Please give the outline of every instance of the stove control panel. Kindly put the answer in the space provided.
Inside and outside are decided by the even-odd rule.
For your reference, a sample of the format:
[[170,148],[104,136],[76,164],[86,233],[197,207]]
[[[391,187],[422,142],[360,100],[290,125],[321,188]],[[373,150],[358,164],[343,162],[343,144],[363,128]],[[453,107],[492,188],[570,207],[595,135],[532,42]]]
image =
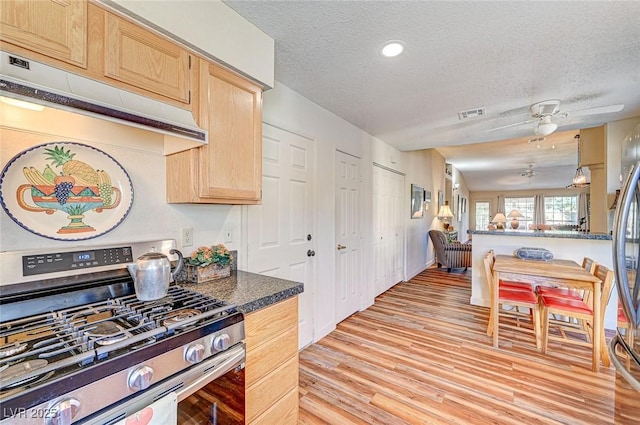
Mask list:
[[91,249],[80,251],[49,253],[41,253],[22,256],[23,276],[28,276],[55,272],[74,271],[95,267],[110,265],[123,264],[133,262],[132,246],[126,246],[124,247],[113,247],[101,249]]

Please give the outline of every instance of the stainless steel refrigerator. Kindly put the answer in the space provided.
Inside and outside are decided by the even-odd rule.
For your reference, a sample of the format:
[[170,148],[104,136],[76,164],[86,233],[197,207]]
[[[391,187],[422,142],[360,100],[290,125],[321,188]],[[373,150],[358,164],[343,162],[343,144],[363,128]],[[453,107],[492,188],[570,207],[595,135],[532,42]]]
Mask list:
[[640,261],[640,124],[624,140],[622,150],[622,170],[623,182],[616,208],[614,221],[613,236],[613,262],[619,297],[617,334],[612,340],[609,346],[609,352],[613,363],[619,372],[636,390],[640,391],[640,275],[639,271]]

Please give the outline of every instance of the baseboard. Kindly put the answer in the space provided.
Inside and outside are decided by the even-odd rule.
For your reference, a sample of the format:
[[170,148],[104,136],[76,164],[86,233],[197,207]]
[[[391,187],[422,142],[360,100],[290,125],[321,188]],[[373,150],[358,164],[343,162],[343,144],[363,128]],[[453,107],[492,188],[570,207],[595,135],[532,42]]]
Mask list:
[[328,335],[334,330],[336,329],[336,324],[334,323],[325,326],[317,331],[318,332],[314,333],[313,340],[314,343],[317,342],[323,338]]
[[423,271],[427,269],[428,268],[428,264],[424,264],[426,265],[422,265],[415,269],[411,271],[407,271],[407,273],[405,281],[408,281],[412,279]]

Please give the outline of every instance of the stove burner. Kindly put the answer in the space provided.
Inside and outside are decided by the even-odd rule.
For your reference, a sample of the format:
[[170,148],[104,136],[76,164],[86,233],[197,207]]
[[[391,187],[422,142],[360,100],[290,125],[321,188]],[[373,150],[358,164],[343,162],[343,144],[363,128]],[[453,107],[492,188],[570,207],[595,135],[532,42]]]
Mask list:
[[27,349],[28,345],[25,343],[21,343],[17,341],[12,344],[8,344],[0,347],[0,358],[9,357],[23,352]]
[[[2,374],[3,380],[9,380],[14,378],[18,378],[23,375],[25,375],[35,370],[40,369],[48,365],[48,361],[43,359],[35,359],[13,365],[5,369]],[[35,376],[4,387],[2,389],[10,388],[21,385],[39,379],[40,375]]]
[[120,326],[112,321],[97,322],[92,329],[86,331],[86,334],[98,344],[101,345],[110,345],[119,342],[128,338],[131,335]]
[[163,325],[165,326],[180,323],[198,315],[201,314],[201,311],[196,309],[181,309],[168,313],[163,321]]

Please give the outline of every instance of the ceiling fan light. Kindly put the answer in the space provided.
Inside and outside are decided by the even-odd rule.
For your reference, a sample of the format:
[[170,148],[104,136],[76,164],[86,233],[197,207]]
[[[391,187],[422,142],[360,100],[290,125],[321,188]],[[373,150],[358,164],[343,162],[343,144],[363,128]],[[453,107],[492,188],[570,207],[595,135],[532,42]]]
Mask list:
[[558,126],[556,123],[550,122],[541,122],[536,126],[535,130],[535,134],[541,136],[547,136],[551,134],[556,130]]

